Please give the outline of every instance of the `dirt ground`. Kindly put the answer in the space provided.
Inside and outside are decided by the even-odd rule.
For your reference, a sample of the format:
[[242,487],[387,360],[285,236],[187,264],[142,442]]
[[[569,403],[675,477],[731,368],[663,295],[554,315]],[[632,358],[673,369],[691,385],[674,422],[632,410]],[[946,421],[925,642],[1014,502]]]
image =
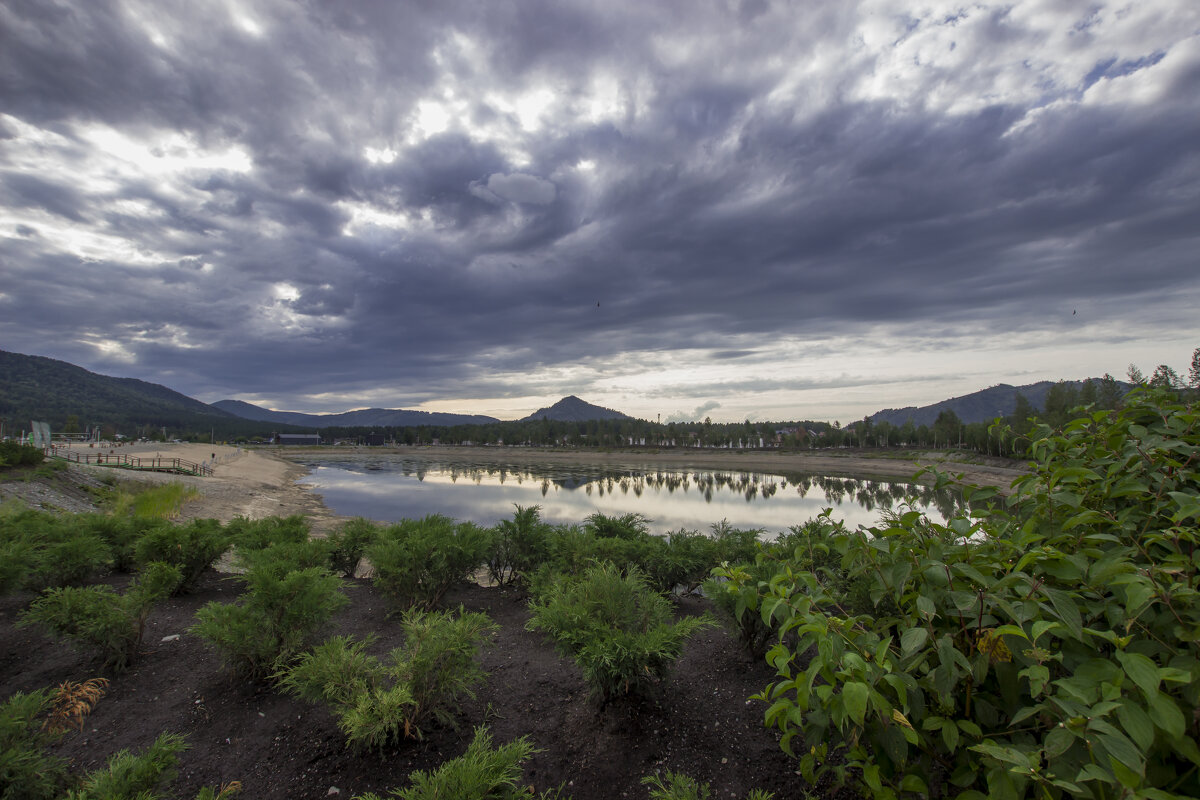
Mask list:
[[[211,572],[193,594],[167,601],[151,612],[139,658],[125,673],[106,674],[92,657],[39,631],[12,626],[32,596],[0,597],[0,696],[107,674],[112,683],[80,732],[67,733],[54,749],[80,770],[93,769],[122,747],[142,751],[163,730],[186,734],[190,748],[182,755],[179,777],[167,796],[192,799],[201,786],[241,780],[245,798],[286,799],[340,797],[404,786],[412,769],[431,769],[464,751],[476,725],[487,724],[497,745],[527,735],[539,750],[526,764],[523,782],[542,790],[562,785],[575,800],[649,797],[642,776],[673,770],[710,783],[715,798],[743,797],[753,787],[774,791],[779,799],[806,796],[794,762],[779,749],[775,734],[762,726],[764,704],[747,700],[771,680],[771,668],[746,656],[732,635],[719,627],[700,632],[688,644],[672,678],[661,686],[653,702],[642,705],[618,702],[599,712],[573,662],[559,656],[543,636],[524,629],[529,616],[525,598],[515,591],[464,584],[446,597],[445,606],[487,613],[502,628],[480,657],[487,681],[458,713],[458,729],[431,727],[423,741],[409,741],[374,754],[350,751],[330,712],[233,676],[204,641],[189,633],[197,608],[210,601],[233,601],[241,588],[236,580]],[[364,579],[345,585],[352,604],[334,619],[328,634],[378,635],[375,653],[382,655],[402,641],[388,602]],[[677,605],[680,616],[707,611],[705,600],[687,597]],[[116,575],[111,581],[119,586],[128,578]]]

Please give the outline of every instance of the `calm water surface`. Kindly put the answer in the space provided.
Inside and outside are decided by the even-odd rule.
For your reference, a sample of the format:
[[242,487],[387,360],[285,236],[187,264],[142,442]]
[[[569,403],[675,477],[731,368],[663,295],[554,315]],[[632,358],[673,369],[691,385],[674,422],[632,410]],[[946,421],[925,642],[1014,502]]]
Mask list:
[[615,515],[637,512],[651,520],[651,530],[661,533],[682,528],[704,531],[724,518],[737,528],[759,528],[776,534],[816,516],[827,506],[850,527],[877,524],[881,510],[900,508],[906,501],[940,521],[954,511],[956,497],[915,484],[877,480],[705,469],[667,470],[632,463],[627,467],[550,464],[508,465],[442,457],[405,455],[313,458],[302,462],[312,470],[301,482],[313,487],[333,513],[389,522],[436,513],[489,526],[512,515],[515,505],[540,505],[543,520],[553,523],[580,523],[593,512]]

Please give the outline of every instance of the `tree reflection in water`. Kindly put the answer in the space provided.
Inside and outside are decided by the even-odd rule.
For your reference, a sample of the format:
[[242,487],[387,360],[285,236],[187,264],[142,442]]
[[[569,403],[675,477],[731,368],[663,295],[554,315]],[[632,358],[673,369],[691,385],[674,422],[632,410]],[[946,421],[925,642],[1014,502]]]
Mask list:
[[[674,496],[695,498],[689,503],[728,504],[735,497],[748,506],[766,508],[778,503],[794,503],[796,498],[809,498],[806,507],[816,503],[844,510],[853,505],[867,512],[891,511],[904,504],[949,518],[961,507],[961,494],[952,490],[936,490],[932,486],[902,481],[794,473],[775,474],[763,472],[695,469],[672,471],[660,467],[589,465],[485,463],[464,459],[432,458],[402,455],[316,459],[307,464],[318,469],[312,482],[327,500],[337,492],[321,470],[340,470],[343,475],[374,481],[396,480],[398,475],[423,483],[439,483],[458,492],[477,487],[507,487],[512,495],[519,496],[496,511],[498,520],[511,510],[511,502],[559,502],[564,506],[584,508],[620,502],[635,510],[658,503],[658,507],[671,507],[665,500]],[[429,513],[448,513],[453,517],[461,504],[469,506],[461,492],[446,510],[431,508]],[[336,513],[358,514],[363,512],[334,508]],[[533,485],[519,490],[527,481]],[[379,512],[381,518],[393,512]]]

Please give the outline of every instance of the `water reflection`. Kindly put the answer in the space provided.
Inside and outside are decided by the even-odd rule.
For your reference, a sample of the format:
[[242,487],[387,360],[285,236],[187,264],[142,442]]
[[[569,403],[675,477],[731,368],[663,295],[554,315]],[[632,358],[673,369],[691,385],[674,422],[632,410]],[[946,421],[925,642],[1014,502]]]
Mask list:
[[553,523],[578,523],[596,510],[606,514],[640,513],[653,520],[652,529],[661,532],[680,529],[707,530],[712,523],[725,519],[735,526],[779,532],[813,517],[830,505],[849,526],[876,524],[880,511],[894,509],[906,503],[941,521],[953,515],[961,499],[955,494],[914,483],[801,474],[778,474],[747,471],[698,470],[674,471],[653,467],[593,465],[479,463],[473,460],[390,455],[361,458],[347,457],[307,461],[312,471],[302,482],[311,484],[335,513],[389,521],[438,513],[487,525],[511,516],[513,504],[542,506],[542,518]]

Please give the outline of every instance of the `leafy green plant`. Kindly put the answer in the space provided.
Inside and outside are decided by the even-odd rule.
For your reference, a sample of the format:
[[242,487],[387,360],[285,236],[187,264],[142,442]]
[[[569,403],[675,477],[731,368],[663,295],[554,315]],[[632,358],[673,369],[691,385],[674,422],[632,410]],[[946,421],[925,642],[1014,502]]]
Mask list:
[[1033,473],[1014,482],[1014,495],[1000,508],[988,489],[965,492],[976,513],[936,525],[914,511],[894,516],[882,527],[829,537],[850,580],[865,580],[876,611],[868,614],[848,612],[820,574],[781,564],[760,614],[779,621],[783,638],[767,655],[779,678],[758,697],[769,704],[764,720],[782,732],[782,747],[800,755],[800,771],[812,781],[826,774],[878,798],[953,793],[965,800],[986,797],[1182,798],[1200,796],[1200,722],[1192,711],[1200,706],[1200,562],[1195,556],[1200,533],[1200,413],[1160,392],[1134,391],[1119,412],[1094,412],[1054,431],[1042,425],[1032,434]]
[[701,585],[717,562],[715,540],[698,532],[681,530],[669,533],[665,538],[649,537],[655,544],[653,551],[642,557],[640,564],[651,583],[662,593],[671,593],[678,590],[687,595]]
[[84,587],[62,587],[49,590],[33,601],[18,622],[18,626],[40,625],[52,633],[72,639],[97,651],[103,658],[106,665],[118,670],[123,669],[133,660],[142,639],[146,619],[154,603],[168,595],[179,580],[179,570],[170,564],[155,563],[147,566],[122,595],[107,585]]
[[588,531],[598,538],[617,538],[631,540],[641,538],[649,533],[649,521],[644,515],[637,513],[628,513],[621,516],[609,516],[599,512],[595,512],[586,518],[585,526]]
[[531,604],[532,617],[527,626],[532,630],[541,630],[553,639],[560,650],[574,659],[602,706],[620,695],[642,695],[663,679],[681,652],[686,639],[695,632],[714,623],[708,616],[687,618],[671,623],[671,604],[650,588],[640,571],[633,567],[624,575],[611,563],[600,563],[586,570],[577,578],[563,578],[553,584]]
[[[463,755],[445,762],[434,771],[415,771],[409,775],[410,787],[391,790],[390,796],[404,800],[442,800],[449,797],[458,800],[524,800],[533,796],[529,788],[519,784],[523,762],[536,751],[528,737],[521,737],[505,745],[493,747],[490,734],[484,726],[475,730],[474,738]],[[558,792],[550,790],[536,796],[544,800],[562,796]],[[357,795],[355,800],[381,800],[378,794]]]
[[238,517],[228,523],[226,527],[239,551],[259,550],[274,544],[295,543],[302,543],[308,540],[310,535],[308,519],[302,515],[297,514],[286,517],[273,516],[254,520],[244,517]]
[[44,454],[41,448],[15,441],[0,441],[0,470],[20,466],[36,466],[42,463],[44,459]]
[[329,564],[332,570],[346,578],[354,578],[366,551],[378,538],[379,527],[365,518],[355,518],[337,527],[327,538],[327,547]]
[[[642,784],[650,787],[649,800],[707,800],[712,796],[708,785],[680,773],[668,772],[663,776],[657,775],[647,776],[642,779]],[[760,790],[753,790],[746,796],[746,800],[771,800],[774,794]]]
[[0,704],[0,800],[55,800],[67,786],[69,779],[66,760],[46,753],[46,747],[58,737],[38,720],[53,705],[53,698],[50,691],[44,689],[28,693],[17,692]]
[[0,540],[0,595],[4,595],[16,590],[25,583],[33,563],[33,546],[25,541],[6,541]]
[[158,525],[145,532],[135,546],[135,553],[138,563],[164,562],[178,566],[181,577],[173,593],[180,594],[191,590],[199,579],[231,545],[233,536],[215,519],[192,520],[184,525]]
[[761,538],[764,533],[763,529],[743,529],[734,527],[725,519],[712,525],[710,536],[714,543],[714,552],[711,557],[712,562],[747,563],[754,560],[760,548]]
[[704,592],[722,616],[727,619],[736,632],[744,648],[755,658],[762,658],[769,648],[773,635],[777,633],[777,626],[770,616],[764,617],[761,613],[763,602],[772,595],[771,580],[780,569],[776,561],[761,558],[754,564],[723,565],[714,569],[711,578],[703,584]]
[[340,590],[341,581],[322,568],[312,567],[297,571],[286,571],[278,568],[276,563],[263,562],[241,576],[247,585],[239,603],[209,602],[196,613],[197,623],[189,629],[212,644],[229,666],[253,679],[262,678],[283,667],[334,614],[349,602]]
[[374,640],[355,641],[352,637],[334,637],[313,649],[277,675],[281,688],[310,702],[322,702],[332,707],[350,746],[375,749],[403,738],[420,738],[423,726],[431,719],[453,725],[455,704],[462,695],[473,696],[471,688],[486,677],[475,660],[480,646],[497,627],[482,613],[463,613],[461,608],[457,617],[449,612],[406,611],[402,619],[406,640],[404,647],[390,651],[386,664],[366,651]]
[[182,735],[165,733],[158,736],[145,753],[139,755],[123,750],[109,758],[104,768],[91,772],[83,778],[81,787],[67,793],[67,800],[153,800],[160,797],[158,791],[162,784],[172,781],[176,774],[179,753],[188,747]]
[[552,527],[540,520],[540,507],[536,505],[527,507],[517,506],[512,520],[501,520],[494,528],[487,562],[490,578],[499,585],[509,585],[519,582],[528,582],[535,571],[549,556],[549,538]]
[[0,584],[8,584],[10,590],[19,586],[36,591],[44,588],[80,584],[107,569],[112,563],[112,551],[104,539],[85,522],[81,524],[78,515],[60,515],[38,510],[6,505],[0,516],[0,552],[7,552],[9,565],[0,568]]
[[374,584],[383,592],[405,607],[433,608],[452,585],[464,580],[486,561],[490,545],[490,532],[470,522],[457,523],[444,515],[431,515],[418,520],[404,520],[381,530],[379,539],[368,551],[367,556],[375,570]]
[[113,569],[120,572],[133,572],[137,566],[136,544],[147,531],[154,527],[167,524],[158,520],[144,519],[137,519],[115,515],[91,513],[75,515],[73,519],[79,529],[96,536],[106,543],[109,549]]

